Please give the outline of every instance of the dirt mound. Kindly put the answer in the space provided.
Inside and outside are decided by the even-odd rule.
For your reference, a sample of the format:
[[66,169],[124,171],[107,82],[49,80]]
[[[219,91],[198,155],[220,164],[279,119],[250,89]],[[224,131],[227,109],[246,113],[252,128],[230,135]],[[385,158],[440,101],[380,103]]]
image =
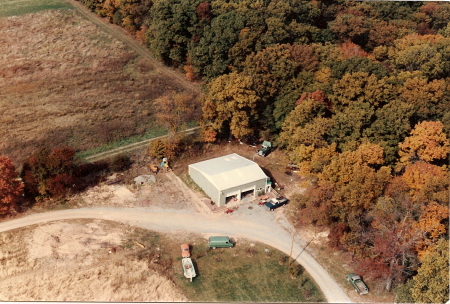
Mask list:
[[147,261],[139,261],[128,255],[121,246],[122,240],[125,236],[121,229],[108,226],[107,222],[95,221],[69,223],[63,221],[39,226],[29,230],[25,230],[20,233],[9,234],[5,233],[1,234],[0,259],[8,262],[0,266],[0,280],[2,287],[0,294],[0,300],[7,301],[114,301],[119,302],[132,301],[159,302],[188,301],[173,283],[149,268]]

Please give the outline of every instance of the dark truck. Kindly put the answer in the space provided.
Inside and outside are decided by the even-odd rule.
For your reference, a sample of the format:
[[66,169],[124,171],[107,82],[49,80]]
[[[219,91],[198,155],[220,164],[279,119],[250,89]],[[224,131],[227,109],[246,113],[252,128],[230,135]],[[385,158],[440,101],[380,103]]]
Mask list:
[[355,274],[355,273],[351,273],[347,275],[347,279],[352,285],[355,288],[356,292],[360,294],[361,295],[367,294],[368,292],[368,288],[364,282],[362,281],[361,277]]
[[265,157],[270,153],[272,149],[272,146],[271,142],[267,141],[263,141],[262,146],[258,151],[257,154],[261,156]]
[[272,211],[288,203],[288,199],[284,198],[285,197],[282,197],[278,198],[273,198],[269,200],[264,204],[268,210]]

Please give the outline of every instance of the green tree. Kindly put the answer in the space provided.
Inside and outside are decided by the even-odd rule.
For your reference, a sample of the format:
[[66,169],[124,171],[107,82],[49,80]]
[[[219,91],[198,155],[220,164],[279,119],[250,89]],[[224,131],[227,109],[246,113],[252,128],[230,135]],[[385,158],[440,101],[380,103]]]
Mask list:
[[305,86],[305,82],[299,78],[297,78],[292,81],[288,82],[280,91],[275,98],[273,104],[273,117],[274,125],[269,127],[277,132],[278,134],[281,130],[286,117],[296,107],[296,103],[304,90]]
[[202,76],[207,80],[211,80],[230,71],[230,65],[231,61],[229,57],[229,50],[238,40],[240,31],[245,27],[244,18],[235,11],[230,11],[221,14],[212,20],[210,24],[204,27],[203,33],[198,42],[192,41],[189,49],[188,56],[198,75]]
[[394,290],[395,294],[396,294],[395,303],[412,303],[415,301],[412,297],[410,289],[413,287],[413,280],[409,279],[406,283],[398,285]]
[[397,71],[410,71],[408,72],[419,71],[429,79],[435,79],[439,78],[445,74],[445,64],[443,60],[443,54],[437,49],[436,44],[439,40],[444,39],[440,36],[428,35],[423,36],[415,34],[411,34],[395,41],[393,47],[390,47],[388,53],[389,61]]
[[377,109],[374,116],[375,120],[363,133],[363,137],[367,138],[371,141],[380,145],[384,148],[385,154],[385,159],[387,164],[392,164],[397,160],[399,147],[398,146],[399,142],[404,140],[411,130],[410,120],[413,114],[413,106],[401,101],[397,99],[394,99],[382,107]]
[[379,79],[388,75],[388,69],[380,63],[376,61],[370,59],[366,57],[352,56],[354,57],[349,58],[344,61],[337,61],[332,64],[331,68],[333,72],[333,78],[337,79],[341,79],[346,73],[350,74],[358,72],[365,72],[370,75],[374,75]]
[[449,250],[449,241],[441,238],[438,243],[430,249],[428,253],[425,254],[421,260],[422,264],[418,270],[417,275],[413,277],[414,286],[411,290],[414,301],[422,303],[446,303],[449,299]]
[[188,46],[189,42],[192,38],[192,34],[193,26],[198,23],[196,9],[201,0],[163,0],[161,1],[156,1],[150,10],[150,25],[146,33],[147,45],[152,52],[156,56],[167,64],[177,66],[182,66],[186,61],[186,57],[188,50]]
[[341,111],[337,111],[332,117],[333,125],[328,132],[328,141],[335,142],[338,144],[338,148],[342,151],[352,149],[355,143],[360,142],[363,136],[364,130],[370,126],[374,115],[374,107],[368,103],[359,101],[353,101]]
[[255,80],[255,88],[263,100],[267,101],[268,99],[272,98],[278,94],[280,88],[284,87],[288,81],[292,81],[294,77],[297,66],[291,59],[290,47],[286,45],[275,45],[247,57],[243,73],[247,75],[252,76]]

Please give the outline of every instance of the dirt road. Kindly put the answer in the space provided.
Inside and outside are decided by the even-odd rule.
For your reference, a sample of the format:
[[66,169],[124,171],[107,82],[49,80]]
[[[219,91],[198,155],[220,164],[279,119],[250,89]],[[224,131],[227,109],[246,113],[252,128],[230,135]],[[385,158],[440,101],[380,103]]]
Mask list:
[[[291,243],[291,235],[280,226],[276,228],[265,225],[264,221],[252,220],[240,216],[224,217],[210,216],[191,210],[153,210],[149,208],[83,208],[35,214],[6,222],[0,224],[0,232],[36,224],[60,220],[84,218],[110,220],[121,222],[134,226],[156,231],[175,233],[199,233],[207,236],[215,234],[223,234],[235,237],[239,246],[239,237],[264,243],[289,254]],[[306,251],[302,251],[305,242],[297,238],[293,247],[293,255],[297,260],[314,279],[329,302],[340,303],[351,303],[350,299],[324,268],[317,263]]]

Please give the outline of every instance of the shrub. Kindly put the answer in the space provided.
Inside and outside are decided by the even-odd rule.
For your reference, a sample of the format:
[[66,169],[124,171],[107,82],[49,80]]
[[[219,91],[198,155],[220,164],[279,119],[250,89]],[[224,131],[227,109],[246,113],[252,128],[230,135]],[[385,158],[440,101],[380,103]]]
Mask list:
[[164,141],[160,139],[155,139],[157,140],[152,141],[149,146],[149,152],[150,156],[159,159],[165,157],[166,153],[166,145]]
[[109,167],[111,171],[115,172],[119,172],[127,170],[131,165],[132,164],[131,160],[129,156],[124,154],[120,154],[115,156],[111,159],[110,165]]
[[298,277],[303,274],[304,270],[303,266],[302,266],[299,264],[292,264],[289,269],[290,274],[294,277]]

